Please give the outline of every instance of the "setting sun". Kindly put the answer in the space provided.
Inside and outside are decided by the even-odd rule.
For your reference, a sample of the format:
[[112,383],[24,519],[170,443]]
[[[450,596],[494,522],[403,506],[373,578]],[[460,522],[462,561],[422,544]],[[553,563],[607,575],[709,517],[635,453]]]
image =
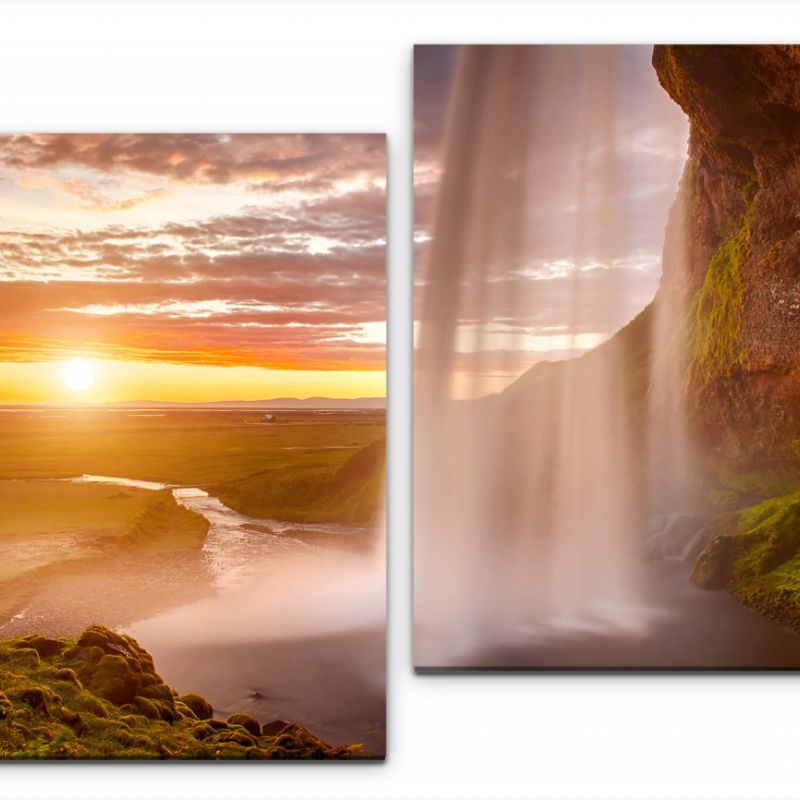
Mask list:
[[85,391],[92,387],[95,382],[95,370],[91,363],[82,358],[74,358],[65,364],[63,371],[63,379],[64,383],[70,390],[80,392]]

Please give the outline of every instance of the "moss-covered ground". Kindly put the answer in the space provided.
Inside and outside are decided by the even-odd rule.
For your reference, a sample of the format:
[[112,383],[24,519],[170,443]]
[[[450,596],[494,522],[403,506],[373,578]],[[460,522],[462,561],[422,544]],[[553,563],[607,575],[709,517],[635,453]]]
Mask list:
[[223,720],[215,719],[209,702],[193,693],[181,695],[164,683],[156,671],[151,657],[135,640],[100,626],[91,626],[71,640],[33,635],[0,641],[0,759],[309,759],[361,757],[361,746],[332,747],[298,725],[277,720],[264,726],[248,714],[236,713]]
[[726,588],[744,604],[800,631],[800,492],[794,492],[720,515],[715,521],[716,535],[699,556],[692,574],[692,581],[703,588]]

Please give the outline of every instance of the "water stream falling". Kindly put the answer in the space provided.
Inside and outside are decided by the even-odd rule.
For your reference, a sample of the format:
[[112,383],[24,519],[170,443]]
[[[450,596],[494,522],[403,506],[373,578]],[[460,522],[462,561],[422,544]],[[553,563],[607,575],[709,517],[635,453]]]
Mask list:
[[[422,268],[415,370],[415,608],[417,664],[437,664],[493,642],[587,630],[642,631],[650,616],[643,597],[639,554],[649,512],[647,442],[669,442],[680,459],[682,431],[673,380],[678,361],[667,360],[652,388],[632,353],[650,342],[666,349],[670,327],[683,310],[665,302],[653,326],[651,309],[635,320],[625,338],[608,339],[649,304],[657,286],[664,226],[685,150],[686,121],[657,84],[646,47],[462,47],[451,93],[433,233]],[[641,416],[668,418],[658,438]]]

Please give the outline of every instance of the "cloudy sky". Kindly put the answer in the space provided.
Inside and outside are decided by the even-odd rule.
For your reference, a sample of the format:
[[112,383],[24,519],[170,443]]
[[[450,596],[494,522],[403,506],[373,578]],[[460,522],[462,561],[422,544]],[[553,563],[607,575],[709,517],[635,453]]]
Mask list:
[[[652,298],[659,280],[665,223],[685,159],[689,127],[683,114],[661,88],[650,63],[651,47],[491,47],[419,46],[415,48],[415,269],[418,336],[424,324],[426,290],[430,283],[431,239],[444,230],[441,217],[455,205],[461,227],[448,233],[464,250],[460,257],[445,249],[442,265],[450,271],[462,260],[459,290],[446,293],[448,303],[457,304],[453,342],[456,395],[497,391],[539,360],[571,357],[594,347],[635,316]],[[439,206],[444,175],[457,187],[450,206]],[[427,311],[437,325],[440,308]]]
[[[0,135],[0,402],[161,399],[166,400],[256,399],[283,396],[377,396],[384,395],[385,322],[385,141],[382,135],[47,135]],[[79,398],[61,379],[64,364],[78,357],[90,363],[97,379]]]

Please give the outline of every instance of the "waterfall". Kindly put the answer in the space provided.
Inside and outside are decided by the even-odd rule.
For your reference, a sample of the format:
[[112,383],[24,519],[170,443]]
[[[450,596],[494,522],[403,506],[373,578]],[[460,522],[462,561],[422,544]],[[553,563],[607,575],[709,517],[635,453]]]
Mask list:
[[675,157],[642,168],[642,155],[685,136],[685,124],[660,90],[643,47],[461,47],[448,112],[434,225],[425,261],[420,267],[415,364],[415,623],[418,663],[441,664],[458,652],[517,637],[550,636],[577,630],[636,630],[644,624],[639,558],[647,508],[646,408],[647,376],[640,377],[636,351],[648,348],[652,311],[637,317],[621,336],[608,339],[647,305],[655,289],[653,257],[642,249],[654,226],[663,231],[663,220],[643,218],[640,200],[656,188],[675,194]]
[[692,446],[688,428],[686,404],[689,323],[691,286],[688,245],[686,234],[691,212],[691,191],[684,185],[691,177],[684,173],[680,191],[670,211],[665,237],[663,256],[663,270],[658,292],[653,303],[653,321],[651,333],[651,373],[648,397],[647,434],[648,478],[648,505],[651,515],[692,511],[698,503]]

